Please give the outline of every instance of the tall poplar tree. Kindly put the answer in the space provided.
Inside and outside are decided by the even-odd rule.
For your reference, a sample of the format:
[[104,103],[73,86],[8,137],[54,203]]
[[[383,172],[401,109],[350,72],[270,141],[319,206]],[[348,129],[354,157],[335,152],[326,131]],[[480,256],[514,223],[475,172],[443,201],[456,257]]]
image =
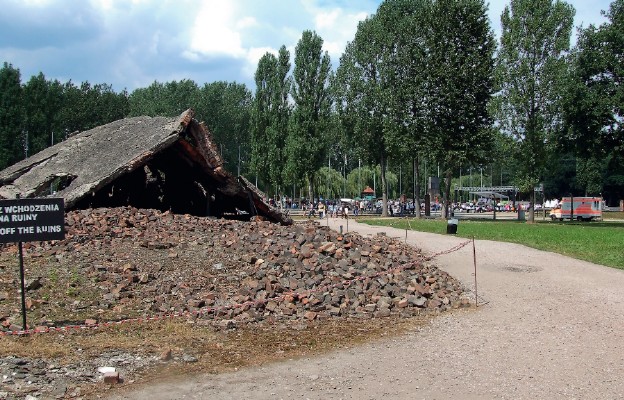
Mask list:
[[[518,161],[516,182],[522,189],[531,191],[531,203],[535,205],[535,193],[533,189],[542,180],[544,175],[548,140],[558,128],[562,120],[561,101],[562,86],[566,75],[566,56],[569,50],[571,33],[575,11],[573,7],[563,1],[557,0],[511,0],[510,5],[505,8],[501,17],[502,31],[496,69],[497,95],[492,103],[492,109],[499,128],[514,138],[517,144],[515,155]],[[534,222],[534,207],[531,207],[529,221]]]
[[23,117],[22,96],[21,78],[19,69],[13,67],[12,65],[5,62],[0,70],[0,169],[3,169],[16,162],[24,158],[24,142],[22,136],[22,122]]
[[[289,129],[289,122],[292,110],[289,100],[290,92],[292,88],[292,79],[289,75],[291,67],[290,58],[290,53],[283,45],[278,51],[276,85],[277,89],[276,96],[276,104],[277,108],[273,124],[273,128],[269,131],[269,139],[273,144],[269,151],[271,163],[270,173],[272,181],[279,187],[282,185],[286,177],[285,169],[287,161],[286,146]],[[296,180],[292,179],[293,183]]]
[[290,113],[290,107],[288,103],[291,81],[288,75],[290,68],[290,55],[285,46],[281,46],[277,57],[271,53],[267,53],[261,57],[255,76],[256,91],[253,103],[251,121],[251,157],[252,169],[271,189],[276,191],[283,183],[286,159],[285,150],[288,131],[288,121]]
[[329,88],[331,64],[329,55],[322,50],[323,39],[313,31],[304,31],[295,49],[295,63],[293,73],[293,82],[291,93],[295,106],[292,116],[287,142],[287,157],[286,174],[292,179],[302,177],[307,184],[310,201],[315,196],[313,184],[314,173],[324,164],[327,144],[326,130],[330,121],[330,111],[331,101]]

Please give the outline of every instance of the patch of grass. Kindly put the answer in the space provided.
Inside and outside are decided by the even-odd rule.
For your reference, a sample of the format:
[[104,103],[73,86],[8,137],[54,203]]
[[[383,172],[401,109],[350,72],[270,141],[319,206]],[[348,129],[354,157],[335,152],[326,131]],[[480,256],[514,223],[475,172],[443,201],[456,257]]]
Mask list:
[[624,220],[624,212],[616,211],[609,211],[607,212],[603,212],[603,219],[608,220]]
[[[624,270],[624,221],[586,222],[565,222],[537,221],[533,224],[512,220],[459,220],[457,236],[470,238],[517,243],[538,249],[562,254],[594,263],[617,268]],[[447,221],[438,219],[389,219],[377,218],[360,220],[361,222],[373,225],[389,226],[401,229],[409,229],[426,232],[445,234]]]
[[[177,320],[122,324],[83,330],[36,334],[22,337],[14,336],[0,337],[0,357],[9,355],[47,359],[62,358],[67,362],[75,361],[76,357],[96,356],[108,350],[116,350],[156,355],[169,348],[175,356],[184,353],[194,354],[206,360],[212,372],[218,372],[233,366],[255,365],[287,357],[309,355],[387,335],[393,336],[428,323],[430,316],[403,318],[394,316],[387,319],[331,319],[326,321],[305,323],[293,321],[270,324],[251,324],[234,329],[220,330],[207,321],[200,320],[194,321],[183,319]],[[75,352],[76,347],[84,350],[81,354]],[[222,359],[220,363],[215,363],[215,358]]]

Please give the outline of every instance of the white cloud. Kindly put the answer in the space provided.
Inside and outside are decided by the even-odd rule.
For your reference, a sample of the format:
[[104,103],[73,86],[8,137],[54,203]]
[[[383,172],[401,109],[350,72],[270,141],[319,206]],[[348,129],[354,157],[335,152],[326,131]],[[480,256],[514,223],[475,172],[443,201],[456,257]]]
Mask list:
[[92,0],[91,3],[95,8],[99,8],[103,11],[108,11],[113,9],[114,7],[114,0]]
[[336,25],[336,21],[341,13],[341,9],[334,9],[327,12],[319,12],[315,17],[315,21],[316,29],[321,30],[325,28],[330,29]]
[[190,51],[206,56],[215,55],[226,55],[238,58],[244,57],[246,52],[243,47],[241,35],[235,28],[237,24],[236,17],[236,9],[234,3],[225,1],[204,3],[198,13],[195,19],[191,34]]
[[[321,5],[315,0],[302,0],[302,4],[306,12],[311,15],[314,22],[313,28],[316,32],[324,41],[323,49],[328,52],[332,60],[332,64],[337,63],[345,48],[348,41],[352,41],[357,30],[358,23],[363,20],[369,15],[376,12],[377,2],[367,3],[359,1],[351,3],[349,7]],[[337,2],[348,6],[350,2]],[[361,10],[369,6],[371,10]]]
[[259,27],[260,25],[256,19],[252,17],[243,17],[242,19],[237,22],[236,27],[238,29],[243,29],[255,27]]
[[187,50],[183,50],[181,54],[182,57],[192,62],[197,62],[201,61],[201,58],[199,54],[195,52]]
[[42,6],[46,6],[54,2],[54,0],[22,0],[23,4],[28,7],[31,6],[41,7]]
[[150,46],[149,47],[150,52],[153,54],[158,54],[160,39],[161,34],[160,31],[156,31],[152,36],[152,41]]

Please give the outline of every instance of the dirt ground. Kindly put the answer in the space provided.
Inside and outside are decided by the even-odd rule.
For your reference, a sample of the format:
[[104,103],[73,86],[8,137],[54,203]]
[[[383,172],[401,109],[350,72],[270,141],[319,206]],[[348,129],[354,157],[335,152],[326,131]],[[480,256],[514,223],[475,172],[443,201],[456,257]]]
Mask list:
[[[476,240],[478,309],[444,314],[423,327],[416,327],[405,334],[343,349],[323,355],[254,367],[224,374],[192,374],[139,387],[130,387],[122,393],[110,393],[109,399],[382,399],[624,399],[624,289],[624,271],[617,270],[514,244]],[[442,268],[458,278],[474,293],[475,283],[472,244],[458,251],[435,257]],[[455,247],[466,239],[450,236],[408,231],[407,242],[416,245],[430,255]],[[379,232],[405,239],[406,231],[363,225],[350,220],[348,229],[373,235]],[[329,224],[335,229],[347,229],[345,220],[330,219]]]

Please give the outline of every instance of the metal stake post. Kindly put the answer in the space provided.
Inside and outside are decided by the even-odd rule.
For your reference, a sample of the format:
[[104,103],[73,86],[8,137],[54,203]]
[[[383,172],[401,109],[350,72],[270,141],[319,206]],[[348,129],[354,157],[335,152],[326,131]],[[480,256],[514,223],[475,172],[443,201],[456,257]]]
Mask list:
[[478,307],[478,301],[477,282],[477,272],[476,253],[475,242],[474,235],[472,239],[473,245],[473,252],[474,272],[475,294],[475,307]]
[[22,241],[18,242],[19,256],[20,277],[21,291],[21,301],[23,330],[27,330],[26,304],[25,299],[25,285],[23,259],[23,252]]

